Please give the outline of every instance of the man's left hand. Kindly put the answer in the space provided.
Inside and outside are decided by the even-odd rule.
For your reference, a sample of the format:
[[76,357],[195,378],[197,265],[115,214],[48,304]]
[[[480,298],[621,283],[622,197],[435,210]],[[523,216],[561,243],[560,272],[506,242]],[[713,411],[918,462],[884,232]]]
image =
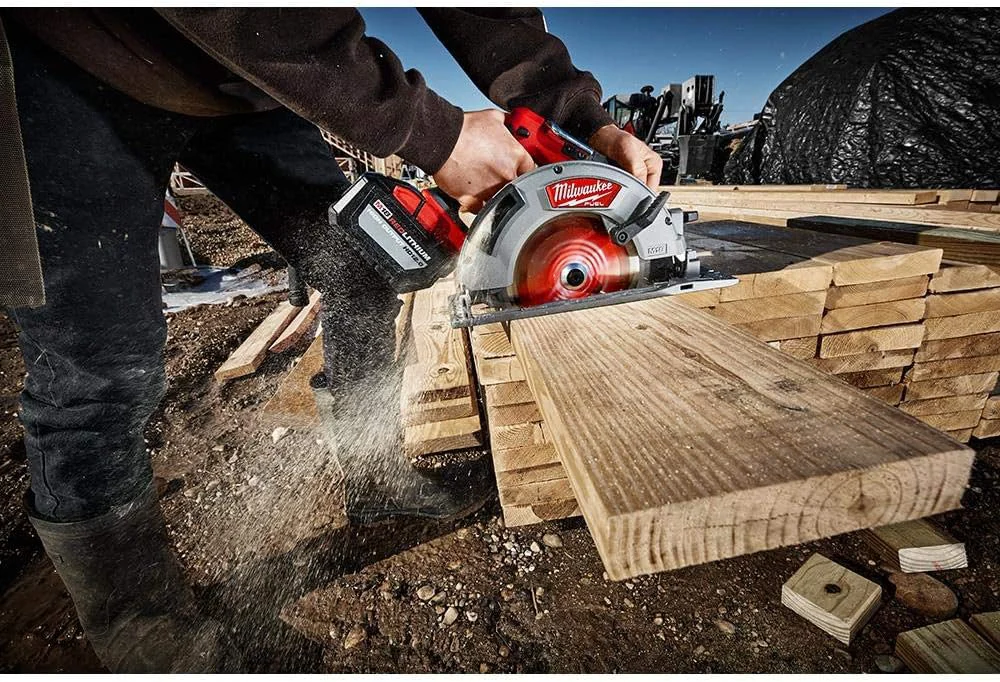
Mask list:
[[597,151],[643,182],[655,192],[660,183],[663,162],[661,158],[646,144],[634,136],[622,130],[612,123],[597,130],[589,139],[590,146]]

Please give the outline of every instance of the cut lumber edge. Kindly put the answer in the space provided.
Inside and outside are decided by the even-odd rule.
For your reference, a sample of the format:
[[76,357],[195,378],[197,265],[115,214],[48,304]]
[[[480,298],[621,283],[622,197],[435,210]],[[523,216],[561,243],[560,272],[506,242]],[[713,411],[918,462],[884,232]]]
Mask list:
[[954,538],[936,524],[926,519],[918,519],[862,531],[862,537],[877,553],[893,567],[905,573],[940,571],[966,568],[968,563],[965,545]]

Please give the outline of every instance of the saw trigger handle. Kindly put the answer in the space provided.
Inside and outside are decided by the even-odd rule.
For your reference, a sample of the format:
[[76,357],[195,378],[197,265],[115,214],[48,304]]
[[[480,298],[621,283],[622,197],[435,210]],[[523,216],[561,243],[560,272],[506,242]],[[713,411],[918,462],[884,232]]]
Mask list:
[[579,160],[601,160],[592,148],[568,134],[552,121],[548,120],[526,107],[516,107],[506,114],[505,124],[515,138],[525,149],[536,163],[540,165]]

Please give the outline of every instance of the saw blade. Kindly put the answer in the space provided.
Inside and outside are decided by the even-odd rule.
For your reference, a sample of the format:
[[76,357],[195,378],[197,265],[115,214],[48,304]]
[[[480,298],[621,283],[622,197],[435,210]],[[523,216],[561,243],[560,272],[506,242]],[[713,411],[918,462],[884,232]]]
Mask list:
[[559,216],[547,222],[534,232],[521,250],[516,261],[514,282],[509,293],[510,297],[520,307],[531,307],[555,301],[572,301],[603,293],[618,291],[636,286],[639,278],[638,261],[627,248],[614,243],[598,216],[574,213]]

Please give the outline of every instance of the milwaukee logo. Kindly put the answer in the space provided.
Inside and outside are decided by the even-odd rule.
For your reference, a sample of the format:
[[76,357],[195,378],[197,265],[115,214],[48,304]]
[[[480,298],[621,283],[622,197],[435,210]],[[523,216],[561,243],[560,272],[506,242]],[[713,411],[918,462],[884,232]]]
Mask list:
[[621,189],[621,185],[611,181],[598,178],[573,178],[553,183],[545,187],[551,208],[606,208],[610,206]]

